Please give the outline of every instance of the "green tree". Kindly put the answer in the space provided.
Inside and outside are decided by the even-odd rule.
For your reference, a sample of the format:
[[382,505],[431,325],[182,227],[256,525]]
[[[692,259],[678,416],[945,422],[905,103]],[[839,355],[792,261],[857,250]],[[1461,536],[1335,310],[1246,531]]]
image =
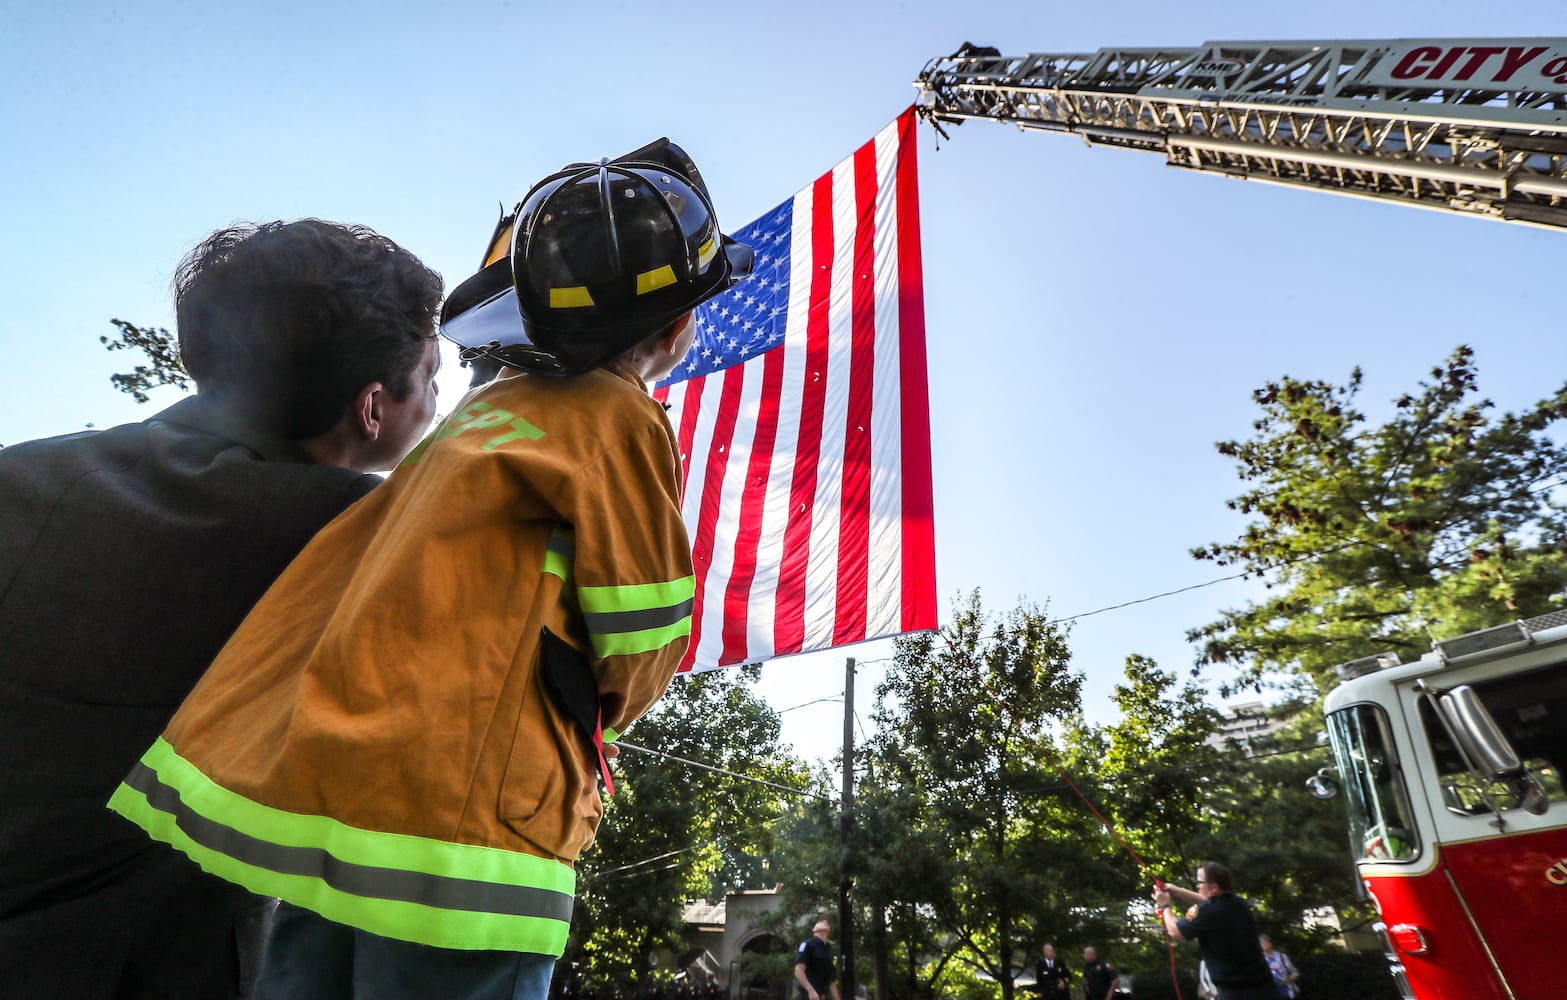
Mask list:
[[1053,887],[1036,811],[1026,807],[1021,791],[1040,784],[1042,762],[1037,747],[1049,725],[1063,725],[1078,713],[1081,677],[1071,672],[1065,630],[1048,623],[1040,609],[1022,607],[993,621],[983,612],[976,592],[941,632],[899,639],[895,664],[878,690],[877,733],[868,752],[876,772],[859,825],[853,867],[857,897],[880,919],[890,920],[904,938],[899,992],[911,996],[941,996],[953,961],[998,982],[1005,1000],[1014,996],[1014,972],[1029,957],[1018,944],[1029,939]]
[[151,390],[167,385],[183,390],[190,389],[190,378],[181,362],[177,338],[164,328],[140,327],[121,319],[110,319],[120,334],[111,340],[110,336],[100,336],[100,342],[111,352],[130,350],[139,351],[146,355],[150,364],[137,364],[131,372],[111,375],[110,379],[116,389],[129,394],[139,403],[148,403]]
[[1399,397],[1390,420],[1373,427],[1356,405],[1363,377],[1356,368],[1345,385],[1285,378],[1253,393],[1262,411],[1250,439],[1218,444],[1250,487],[1228,506],[1254,518],[1238,539],[1192,550],[1195,558],[1243,568],[1277,593],[1188,633],[1200,646],[1199,661],[1238,665],[1244,682],[1257,682],[1269,671],[1301,672],[1325,689],[1338,663],[1390,649],[1406,660],[1424,653],[1432,637],[1444,637],[1548,611],[1567,585],[1567,516],[1559,492],[1567,449],[1554,443],[1550,433],[1567,414],[1567,388],[1521,412],[1492,415],[1493,403],[1477,396],[1477,374],[1470,348],[1460,347],[1413,392]]
[[686,901],[722,897],[727,889],[759,886],[764,877],[760,863],[772,848],[771,829],[790,807],[787,792],[672,759],[683,758],[794,789],[805,787],[804,765],[783,751],[778,715],[751,691],[760,669],[753,666],[677,678],[662,700],[628,732],[625,741],[658,754],[625,749],[617,760],[617,795],[609,801],[598,846],[580,862],[580,888],[571,937],[562,963],[598,980],[632,980],[648,968],[647,956],[661,949],[678,951]]

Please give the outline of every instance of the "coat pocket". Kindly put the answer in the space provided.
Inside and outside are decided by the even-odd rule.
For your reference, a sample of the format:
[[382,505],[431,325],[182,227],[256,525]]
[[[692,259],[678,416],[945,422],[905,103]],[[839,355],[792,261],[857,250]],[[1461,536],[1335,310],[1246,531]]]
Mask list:
[[593,842],[603,810],[597,784],[597,753],[592,748],[591,735],[583,732],[587,701],[591,697],[593,720],[597,719],[597,695],[590,666],[580,653],[545,629],[542,633],[529,693],[519,717],[501,793],[500,818],[513,830],[547,853],[572,861]]

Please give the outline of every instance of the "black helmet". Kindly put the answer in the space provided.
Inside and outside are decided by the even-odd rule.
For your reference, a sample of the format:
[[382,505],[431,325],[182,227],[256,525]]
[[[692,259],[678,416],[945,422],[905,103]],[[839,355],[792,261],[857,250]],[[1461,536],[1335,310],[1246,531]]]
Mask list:
[[613,160],[572,164],[535,185],[515,211],[501,219],[490,242],[483,269],[452,291],[443,309],[442,334],[462,346],[465,361],[487,357],[508,366],[548,375],[569,376],[591,370],[667,327],[674,320],[751,273],[752,251],[720,232],[710,199],[695,165],[679,147],[662,139]]

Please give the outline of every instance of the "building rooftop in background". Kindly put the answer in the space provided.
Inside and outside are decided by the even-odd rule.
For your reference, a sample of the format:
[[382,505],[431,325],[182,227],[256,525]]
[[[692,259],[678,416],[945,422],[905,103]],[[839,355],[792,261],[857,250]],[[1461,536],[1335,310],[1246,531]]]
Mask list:
[[1281,729],[1288,720],[1286,716],[1272,712],[1261,700],[1231,704],[1223,710],[1219,730],[1207,741],[1210,746],[1223,749],[1228,742],[1249,747],[1254,740],[1271,737]]

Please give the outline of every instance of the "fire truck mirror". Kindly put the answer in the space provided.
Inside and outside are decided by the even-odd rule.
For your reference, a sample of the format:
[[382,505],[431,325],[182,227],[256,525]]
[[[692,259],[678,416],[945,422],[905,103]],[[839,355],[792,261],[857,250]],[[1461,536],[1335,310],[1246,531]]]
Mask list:
[[1305,786],[1309,794],[1313,797],[1320,800],[1329,800],[1335,798],[1339,794],[1340,788],[1337,779],[1330,774],[1331,768],[1323,768],[1306,780]]
[[1489,780],[1496,781],[1518,777],[1526,773],[1523,765],[1508,739],[1495,722],[1475,691],[1469,685],[1460,685],[1440,696],[1440,706],[1470,762]]

